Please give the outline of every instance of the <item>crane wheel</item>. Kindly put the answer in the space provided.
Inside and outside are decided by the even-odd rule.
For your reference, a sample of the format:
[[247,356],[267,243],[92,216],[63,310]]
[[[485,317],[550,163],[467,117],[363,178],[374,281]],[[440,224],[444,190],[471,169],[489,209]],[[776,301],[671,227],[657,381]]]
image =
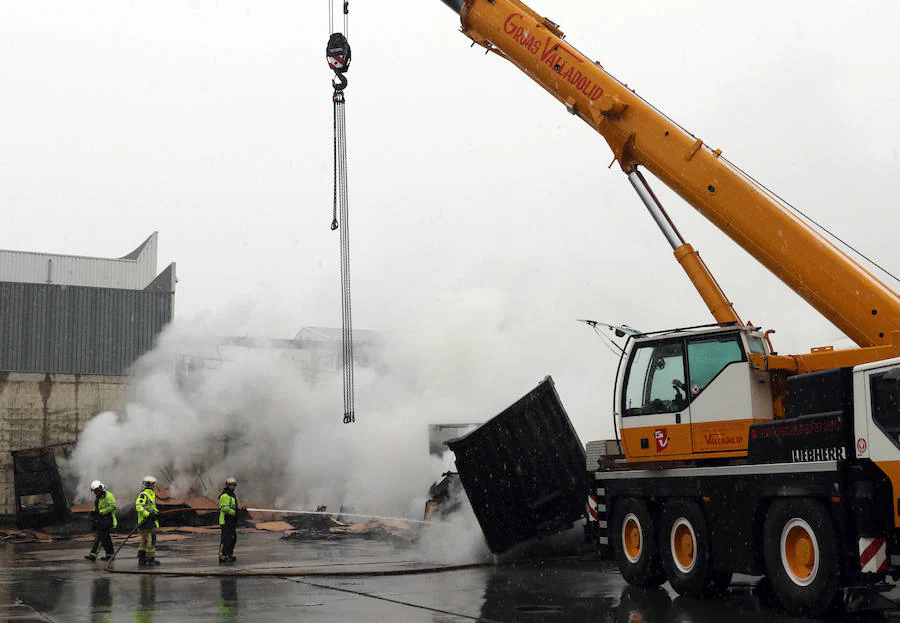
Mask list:
[[709,529],[703,511],[697,502],[689,499],[673,498],[665,503],[660,519],[660,534],[659,538],[661,557],[663,570],[673,589],[681,595],[692,597],[704,597],[723,592],[730,585],[731,573],[713,570]]
[[767,511],[764,529],[763,546],[766,569],[774,591],[782,605],[791,613],[798,616],[819,616],[828,610],[834,602],[838,591],[838,557],[837,542],[833,522],[820,502],[807,498],[790,498],[775,500]]
[[637,498],[624,498],[615,501],[612,518],[613,531],[611,535],[615,557],[619,571],[628,583],[635,586],[654,588],[660,586],[666,579],[659,562],[659,554],[655,538],[656,528],[654,519],[645,501]]

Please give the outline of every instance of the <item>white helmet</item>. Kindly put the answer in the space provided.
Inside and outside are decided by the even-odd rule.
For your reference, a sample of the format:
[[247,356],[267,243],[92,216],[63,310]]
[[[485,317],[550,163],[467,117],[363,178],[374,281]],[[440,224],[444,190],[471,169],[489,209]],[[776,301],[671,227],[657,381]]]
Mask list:
[[147,486],[152,485],[157,483],[157,479],[154,477],[149,475],[144,477],[142,481],[142,485]]
[[91,491],[102,490],[104,489],[104,486],[102,482],[98,480],[95,480],[90,483],[90,487]]
[[225,480],[226,485],[235,485],[237,484],[237,480],[233,477],[230,477]]

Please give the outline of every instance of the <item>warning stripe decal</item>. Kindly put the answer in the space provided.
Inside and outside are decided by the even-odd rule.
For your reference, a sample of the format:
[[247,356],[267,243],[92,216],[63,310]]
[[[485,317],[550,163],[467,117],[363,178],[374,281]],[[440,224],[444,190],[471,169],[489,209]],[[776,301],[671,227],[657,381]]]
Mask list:
[[887,557],[886,542],[885,538],[869,538],[859,537],[860,561],[861,571],[865,573],[879,573],[888,571],[889,566]]

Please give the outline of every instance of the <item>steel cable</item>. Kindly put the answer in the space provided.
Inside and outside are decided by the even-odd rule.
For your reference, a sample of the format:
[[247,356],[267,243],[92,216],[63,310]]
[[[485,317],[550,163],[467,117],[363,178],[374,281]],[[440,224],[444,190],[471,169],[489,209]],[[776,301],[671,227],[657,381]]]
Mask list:
[[346,141],[347,137],[345,103],[345,98],[342,91],[334,91],[334,128],[335,136],[334,145],[335,151],[334,202],[335,220],[332,225],[333,230],[337,224],[340,235],[340,267],[342,310],[342,359],[343,377],[344,423],[351,423],[355,421],[354,403],[354,367],[352,329],[352,314],[350,268],[349,211],[347,154]]
[[347,86],[346,72],[349,68],[351,53],[347,35],[349,27],[349,0],[343,0],[344,29],[342,34],[333,31],[334,0],[329,0],[329,41],[326,47],[326,60],[335,74],[332,80],[334,113],[333,126],[334,137],[333,144],[334,154],[333,215],[331,230],[340,229],[339,235],[342,320],[342,355],[344,424],[355,422],[354,395],[354,365],[352,331],[352,315],[350,277],[348,173],[347,158],[347,132],[344,90]]

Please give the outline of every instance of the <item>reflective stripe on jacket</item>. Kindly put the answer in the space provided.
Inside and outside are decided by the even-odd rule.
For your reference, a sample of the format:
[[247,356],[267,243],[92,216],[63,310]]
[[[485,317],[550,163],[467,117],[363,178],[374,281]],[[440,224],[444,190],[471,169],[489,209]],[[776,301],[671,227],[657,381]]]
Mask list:
[[115,496],[108,490],[103,492],[103,494],[97,498],[96,507],[99,517],[111,516],[112,520],[112,528],[117,528],[117,518],[116,514],[117,506]]
[[[136,499],[135,506],[137,512],[138,526],[149,516],[151,512],[158,512],[155,502],[155,493],[152,489],[148,488],[142,491]],[[159,527],[158,519],[153,522],[155,527]]]
[[225,525],[226,515],[230,517],[236,517],[237,504],[236,494],[227,489],[221,493],[219,500],[219,507],[220,511],[219,516],[219,525]]

